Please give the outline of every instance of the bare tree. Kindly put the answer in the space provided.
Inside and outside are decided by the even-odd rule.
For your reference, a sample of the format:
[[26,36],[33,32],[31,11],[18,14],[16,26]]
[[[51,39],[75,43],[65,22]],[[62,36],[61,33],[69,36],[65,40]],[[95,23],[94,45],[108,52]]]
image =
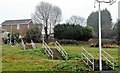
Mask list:
[[67,21],[66,19],[66,23],[75,24],[75,25],[80,24],[78,25],[84,26],[85,22],[85,18],[78,16],[72,15],[74,16],[71,16]]
[[34,22],[35,23],[39,23],[44,22],[42,24],[44,25],[45,35],[46,35],[45,38],[48,39],[49,33],[48,32],[49,28],[47,27],[50,27],[50,31],[49,31],[51,34],[51,26],[53,26],[57,23],[60,22],[62,15],[61,9],[60,8],[56,6],[51,6],[53,5],[46,2],[41,2],[40,4],[36,6],[36,8],[35,12],[32,16],[32,18]]
[[61,20],[62,14],[61,9],[57,6],[53,6],[51,10],[50,21],[49,19],[50,29],[50,35],[51,33],[52,28],[53,30],[52,26],[54,26],[60,22]]

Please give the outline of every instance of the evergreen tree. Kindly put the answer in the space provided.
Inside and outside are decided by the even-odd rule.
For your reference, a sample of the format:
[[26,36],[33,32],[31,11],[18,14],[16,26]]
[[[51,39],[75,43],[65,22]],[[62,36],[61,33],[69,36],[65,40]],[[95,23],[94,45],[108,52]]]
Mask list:
[[[112,20],[110,12],[106,9],[105,9],[101,11],[101,20],[102,34],[102,38],[110,38],[110,37],[111,33],[110,35],[111,30],[111,26]],[[93,28],[93,31],[94,35],[98,37],[98,33],[99,27],[98,29],[99,22],[99,18],[98,11],[94,12],[92,12],[88,17],[87,21],[87,25]],[[107,29],[106,30],[106,28],[107,28]]]

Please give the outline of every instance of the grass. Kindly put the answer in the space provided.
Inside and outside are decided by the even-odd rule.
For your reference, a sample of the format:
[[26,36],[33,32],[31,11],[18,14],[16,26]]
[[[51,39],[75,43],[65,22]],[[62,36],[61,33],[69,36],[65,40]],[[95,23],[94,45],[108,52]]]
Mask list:
[[[22,70],[20,71],[30,71],[28,70],[32,71],[31,70],[33,71],[44,70],[46,71],[48,69],[48,71],[50,67],[49,65],[53,66],[52,65],[53,62],[48,60],[47,56],[42,53],[43,52],[42,50],[38,48],[36,49],[23,50],[22,51],[20,46],[15,47],[17,46],[12,47],[8,45],[4,45],[3,48],[3,56],[2,54],[3,58],[3,71],[10,71],[8,70],[13,71],[15,70],[16,71]],[[45,67],[49,67],[47,68]]]
[[[81,60],[81,54],[82,52],[81,47],[83,47],[97,59],[99,58],[99,50],[97,48],[93,48],[92,46],[92,48],[87,45],[78,45],[80,46],[72,45],[62,45],[62,47],[66,50],[68,54],[69,60],[64,61],[62,60],[54,60],[48,59],[47,55],[45,53],[42,49],[41,45],[37,45],[37,48],[35,49],[22,50],[20,45],[18,46],[2,45],[2,70],[5,71],[82,71],[86,70],[86,66],[85,65]],[[112,49],[114,48],[107,48],[109,49],[104,48],[108,53],[114,57],[115,61],[115,70],[120,71],[120,66],[118,64],[118,49],[116,48]],[[53,48],[55,46],[51,45],[53,46],[49,46]]]

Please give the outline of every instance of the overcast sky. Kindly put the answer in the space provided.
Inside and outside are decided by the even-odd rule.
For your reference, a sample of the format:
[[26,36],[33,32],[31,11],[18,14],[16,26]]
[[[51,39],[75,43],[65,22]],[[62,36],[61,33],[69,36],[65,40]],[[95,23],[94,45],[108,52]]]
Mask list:
[[[63,19],[62,17],[63,23],[66,19],[70,18],[70,16],[74,15],[81,16],[87,19],[87,18],[90,14],[92,12],[98,10],[98,5],[96,2],[96,8],[94,8],[94,0],[0,0],[0,23],[1,23],[6,20],[22,19],[26,19],[31,18],[31,14],[34,12],[35,8],[36,5],[43,1],[44,2],[48,2],[54,5],[56,5],[60,7],[62,11]],[[112,16],[113,22],[115,22],[117,20],[118,16],[118,2],[119,0],[117,2],[110,6],[109,4],[102,4],[101,9],[107,8],[110,12]],[[109,0],[105,0],[107,1]]]

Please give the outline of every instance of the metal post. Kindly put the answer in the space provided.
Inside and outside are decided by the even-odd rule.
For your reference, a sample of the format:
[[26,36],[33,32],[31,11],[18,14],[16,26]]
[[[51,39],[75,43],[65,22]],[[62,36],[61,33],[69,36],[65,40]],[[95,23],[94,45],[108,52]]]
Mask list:
[[101,12],[100,5],[100,1],[99,4],[99,68],[101,72],[102,70],[102,60],[101,53],[102,55],[101,51],[102,47],[101,49]]
[[12,44],[11,39],[12,41],[12,23],[11,26],[10,31],[11,29],[10,33],[11,31],[10,38],[10,44]]
[[103,0],[104,1],[94,0],[98,2],[99,6],[98,5],[99,9],[99,68],[101,72],[102,70],[102,54],[101,41],[101,14],[100,3],[109,3],[111,5],[117,1],[115,0],[116,1],[110,0],[108,2]]
[[42,29],[42,48],[44,48],[44,22],[43,20]]

